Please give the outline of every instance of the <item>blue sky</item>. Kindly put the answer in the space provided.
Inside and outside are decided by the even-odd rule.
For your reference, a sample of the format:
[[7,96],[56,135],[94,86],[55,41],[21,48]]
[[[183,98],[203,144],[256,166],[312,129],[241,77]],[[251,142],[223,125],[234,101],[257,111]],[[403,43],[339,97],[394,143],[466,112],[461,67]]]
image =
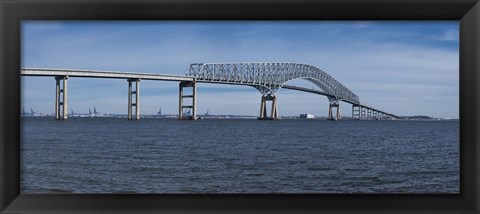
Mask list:
[[[205,62],[296,62],[310,64],[324,70],[345,85],[360,97],[361,102],[398,115],[426,115],[446,118],[459,117],[459,60],[458,21],[415,22],[319,21],[157,21],[80,21],[23,21],[22,26],[22,68],[61,68],[171,74],[185,74],[190,63]],[[75,112],[84,113],[94,106],[101,112],[127,114],[127,80],[70,78],[68,88],[69,105]],[[211,114],[227,114],[258,115],[261,94],[253,87],[206,84],[199,84],[197,89],[198,95],[198,112],[202,114],[209,108]],[[161,106],[164,113],[178,113],[178,82],[146,81],[140,83],[141,114],[156,113]],[[22,77],[22,105],[27,111],[31,108],[38,112],[54,113],[55,83],[54,77]],[[301,113],[310,113],[324,117],[328,112],[328,102],[327,97],[284,89],[277,92],[279,115],[297,115]],[[342,115],[351,116],[351,104],[341,103]],[[292,80],[289,84],[308,87],[315,86],[303,80]]]

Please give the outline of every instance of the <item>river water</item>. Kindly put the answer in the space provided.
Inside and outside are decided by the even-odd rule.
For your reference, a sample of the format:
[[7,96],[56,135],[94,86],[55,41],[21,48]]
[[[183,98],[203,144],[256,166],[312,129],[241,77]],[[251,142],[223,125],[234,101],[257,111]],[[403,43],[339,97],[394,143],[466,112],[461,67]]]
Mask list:
[[143,118],[138,121],[129,121],[124,118],[70,118],[64,122],[45,117],[27,117],[21,119],[21,157],[22,161],[21,188],[22,193],[47,193],[54,192],[83,193],[459,193],[459,121],[353,121],[295,120],[261,121],[253,119],[208,119],[193,121],[180,121],[176,119]]

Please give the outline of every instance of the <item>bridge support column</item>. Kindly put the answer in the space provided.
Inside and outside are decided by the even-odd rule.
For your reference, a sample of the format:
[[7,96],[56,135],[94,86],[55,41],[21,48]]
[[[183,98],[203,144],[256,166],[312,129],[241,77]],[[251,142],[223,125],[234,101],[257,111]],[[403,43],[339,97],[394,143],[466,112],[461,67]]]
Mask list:
[[[277,107],[276,96],[274,95],[262,95],[260,109],[260,113],[258,119],[261,120],[274,120],[278,119],[278,114]],[[266,101],[270,101],[272,102],[271,111],[270,117],[268,117],[267,106]]]
[[55,116],[56,120],[64,120],[68,119],[68,112],[67,87],[67,82],[68,76],[57,76],[55,77],[56,81],[56,91],[55,112]]
[[[179,114],[178,119],[181,120],[195,120],[197,119],[196,114],[196,82],[195,80],[193,81],[183,81],[179,83]],[[192,94],[185,95],[184,90],[184,88],[192,88]],[[191,105],[185,105],[184,100],[186,98],[191,99]],[[190,113],[189,115],[184,114],[184,109],[188,109]]]
[[[339,101],[335,101],[337,100],[333,101],[330,101],[329,107],[328,120],[339,120],[341,119],[340,114],[340,108]],[[333,114],[333,108],[336,108],[336,116],[334,119]]]
[[368,110],[364,107],[361,107],[361,113],[360,120],[365,120],[366,118],[366,110]]
[[[139,85],[140,79],[128,79],[128,120],[132,120],[133,119],[132,115],[133,111],[133,107],[135,107],[135,119],[138,120],[140,119],[140,109],[139,90]],[[135,82],[135,91],[133,91],[132,86],[132,82]],[[135,95],[135,100],[133,100],[133,95]]]
[[377,111],[373,111],[373,118],[376,120],[378,120],[378,112]]
[[352,120],[361,120],[361,106],[353,104],[352,107]]
[[367,118],[368,120],[372,120],[372,109],[367,109]]

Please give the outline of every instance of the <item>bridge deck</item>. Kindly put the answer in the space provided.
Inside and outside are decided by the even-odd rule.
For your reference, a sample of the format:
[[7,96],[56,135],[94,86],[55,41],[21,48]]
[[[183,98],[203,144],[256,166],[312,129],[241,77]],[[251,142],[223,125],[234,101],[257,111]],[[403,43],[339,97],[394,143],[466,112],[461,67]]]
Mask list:
[[[329,94],[318,90],[301,87],[288,85],[285,85],[281,87],[287,89],[288,89],[301,91],[311,93],[327,96],[332,96]],[[347,100],[341,100],[344,102],[354,105],[358,105],[362,107],[368,108],[378,112],[381,113],[396,117],[401,118],[401,117],[386,112],[375,108],[364,104],[352,102]]]
[[44,69],[29,68],[25,69],[21,69],[21,76],[64,76],[75,77],[98,78],[106,78],[129,79],[136,79],[153,80],[176,81],[193,81],[194,77],[175,75],[170,75],[147,73],[142,73],[120,72],[107,71],[85,70],[80,70],[58,69]]
[[[32,68],[25,68],[21,70],[21,76],[64,76],[73,77],[96,78],[132,79],[153,80],[172,81],[193,81],[196,77],[189,76],[175,75],[171,75],[148,73],[140,73],[124,72],[108,71],[86,70],[60,69]],[[303,91],[304,92],[313,93],[325,96],[333,96],[326,92],[319,90],[311,89],[295,86],[287,85],[283,85],[282,88],[293,90]],[[367,105],[346,100],[341,100],[351,104],[358,105],[362,107],[367,108],[388,115],[395,117],[400,118],[399,116],[385,112]],[[197,82],[220,84],[240,85],[253,86],[253,85],[249,83],[229,82],[214,81],[198,80]]]

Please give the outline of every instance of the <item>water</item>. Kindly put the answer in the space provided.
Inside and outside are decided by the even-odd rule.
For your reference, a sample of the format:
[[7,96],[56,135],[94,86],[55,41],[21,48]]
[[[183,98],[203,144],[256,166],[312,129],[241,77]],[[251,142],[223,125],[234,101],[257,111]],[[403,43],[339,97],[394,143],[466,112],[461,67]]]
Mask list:
[[28,193],[63,192],[82,193],[459,193],[459,121],[341,121],[301,120],[262,121],[247,119],[209,119],[193,121],[181,121],[174,119],[150,119],[144,118],[139,121],[129,121],[124,118],[70,118],[66,121],[56,121],[52,118],[22,118],[22,157],[21,192]]

